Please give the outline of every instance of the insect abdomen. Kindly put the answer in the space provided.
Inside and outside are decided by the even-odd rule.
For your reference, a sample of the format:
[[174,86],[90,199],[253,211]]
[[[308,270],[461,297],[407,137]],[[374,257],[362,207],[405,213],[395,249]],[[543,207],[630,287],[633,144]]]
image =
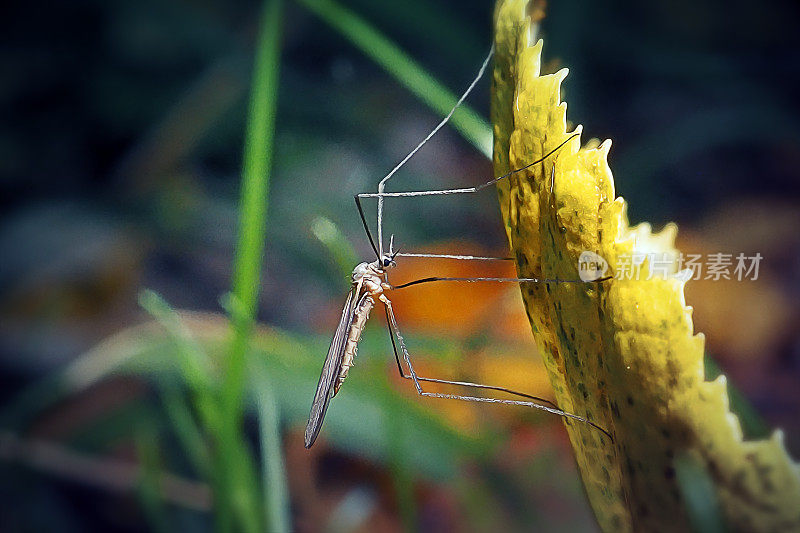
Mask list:
[[360,305],[355,311],[353,320],[349,329],[340,372],[334,390],[334,394],[338,393],[339,388],[347,377],[349,369],[353,364],[357,351],[359,341],[369,316],[370,312],[374,306],[374,299],[370,296],[366,296]]

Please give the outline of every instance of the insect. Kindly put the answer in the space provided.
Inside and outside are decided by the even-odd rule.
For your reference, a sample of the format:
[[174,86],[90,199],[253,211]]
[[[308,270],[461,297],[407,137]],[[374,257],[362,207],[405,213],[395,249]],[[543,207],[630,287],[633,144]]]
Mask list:
[[[419,396],[532,407],[587,424],[597,429],[613,440],[612,436],[603,428],[583,417],[563,411],[550,401],[503,387],[470,382],[445,380],[419,376],[414,369],[409,353],[402,336],[387,291],[397,290],[424,283],[437,282],[580,283],[587,283],[581,280],[542,280],[531,278],[480,278],[429,277],[394,286],[388,282],[388,271],[395,266],[397,257],[432,257],[462,260],[509,260],[510,258],[481,257],[466,255],[401,253],[394,250],[394,235],[390,237],[389,250],[384,254],[383,241],[383,215],[384,199],[388,197],[407,197],[475,193],[546,160],[578,134],[573,135],[539,159],[527,165],[475,187],[441,190],[400,192],[385,192],[385,184],[424,144],[444,126],[481,78],[493,54],[493,48],[484,61],[476,77],[448,114],[414,149],[379,182],[377,193],[363,193],[355,195],[355,201],[363,226],[376,257],[375,262],[362,262],[352,272],[351,285],[338,325],[327,354],[315,394],[305,432],[305,447],[310,449],[319,434],[330,401],[338,392],[354,361],[361,335],[371,312],[378,302],[384,306],[390,338],[398,370],[402,378],[412,380]],[[518,400],[428,392],[422,389],[422,382],[426,382],[502,392],[526,399]],[[369,228],[361,202],[365,198],[377,198],[377,246]],[[555,165],[553,165],[550,193],[555,177]],[[402,363],[398,350],[398,344],[402,355]],[[610,278],[595,280],[601,282]]]

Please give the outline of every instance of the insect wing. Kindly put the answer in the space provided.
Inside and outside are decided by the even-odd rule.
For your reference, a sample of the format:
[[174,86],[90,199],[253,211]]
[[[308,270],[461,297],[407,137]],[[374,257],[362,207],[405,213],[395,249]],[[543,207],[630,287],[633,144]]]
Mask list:
[[305,433],[305,447],[310,448],[318,436],[326,411],[334,392],[335,382],[338,377],[342,363],[348,335],[353,318],[357,300],[356,291],[351,290],[344,306],[341,318],[335,333],[325,360],[311,409]]

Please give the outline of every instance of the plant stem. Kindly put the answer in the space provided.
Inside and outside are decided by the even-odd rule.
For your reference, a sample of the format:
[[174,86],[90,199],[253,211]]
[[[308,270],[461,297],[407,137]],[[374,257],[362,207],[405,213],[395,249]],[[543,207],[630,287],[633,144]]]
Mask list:
[[280,413],[271,384],[267,379],[263,379],[255,388],[258,407],[260,442],[261,442],[261,467],[263,492],[264,518],[268,530],[277,533],[290,531],[288,514],[289,508],[289,503],[280,433]]
[[258,482],[254,472],[252,452],[241,430],[243,413],[243,399],[247,353],[257,307],[265,236],[270,174],[272,159],[278,91],[283,0],[265,0],[259,27],[246,128],[243,162],[238,240],[233,268],[232,299],[232,340],[219,397],[222,415],[217,428],[208,428],[217,435],[218,456],[216,463],[223,493],[216,495],[221,505],[218,511],[224,515],[218,522],[218,528],[226,530],[232,526],[227,514],[232,511],[239,530],[255,533],[263,528],[258,495]]
[[255,315],[258,298],[265,236],[268,198],[269,174],[272,158],[278,86],[282,0],[265,0],[255,59],[245,140],[241,196],[240,201],[241,211],[236,255],[233,268],[233,296],[236,301],[238,311],[231,317],[233,325],[233,339],[222,392],[223,413],[233,426],[238,427],[242,414],[242,398],[244,386],[245,357]]

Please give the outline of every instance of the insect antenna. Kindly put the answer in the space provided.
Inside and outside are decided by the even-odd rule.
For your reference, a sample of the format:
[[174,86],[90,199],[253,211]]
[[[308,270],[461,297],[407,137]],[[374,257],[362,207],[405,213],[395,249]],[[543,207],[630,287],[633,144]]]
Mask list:
[[421,142],[398,163],[378,184],[378,205],[377,210],[378,226],[377,231],[378,233],[379,259],[383,252],[382,218],[383,208],[383,196],[379,196],[384,192],[386,182],[393,177],[395,173],[423,147],[450,119],[458,108],[467,98],[482,77],[495,51],[494,45],[492,45],[477,74],[468,87],[448,113]]
[[355,195],[354,199],[357,206],[362,223],[368,238],[371,246],[380,262],[381,256],[376,246],[369,228],[360,200],[359,195]]

